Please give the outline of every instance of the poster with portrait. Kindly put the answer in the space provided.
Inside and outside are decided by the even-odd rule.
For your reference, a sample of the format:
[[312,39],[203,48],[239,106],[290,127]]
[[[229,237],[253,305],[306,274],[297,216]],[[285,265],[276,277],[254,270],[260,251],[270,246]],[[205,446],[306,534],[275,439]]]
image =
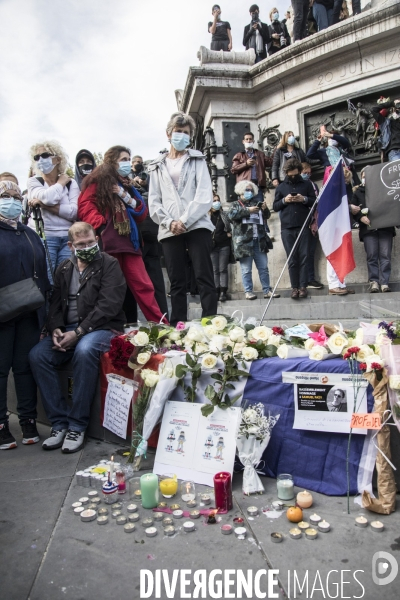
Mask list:
[[[293,428],[297,429],[338,433],[349,433],[352,413],[367,413],[367,390],[368,382],[362,378],[359,383],[358,391],[354,389],[351,376],[347,374],[333,373],[308,373],[282,372],[282,383],[293,383],[295,415]],[[353,433],[366,435],[367,429],[354,429]]]
[[368,216],[372,229],[378,229],[400,225],[400,160],[398,160],[372,166],[365,170],[366,184],[366,205],[368,209]]

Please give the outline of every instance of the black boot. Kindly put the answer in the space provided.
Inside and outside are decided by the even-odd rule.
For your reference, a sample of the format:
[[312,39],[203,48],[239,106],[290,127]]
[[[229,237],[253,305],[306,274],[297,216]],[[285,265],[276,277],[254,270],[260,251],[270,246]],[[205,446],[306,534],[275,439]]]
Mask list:
[[227,296],[226,291],[227,293],[227,289],[226,287],[222,287],[220,288],[221,292],[219,299],[222,303],[223,302],[227,301]]

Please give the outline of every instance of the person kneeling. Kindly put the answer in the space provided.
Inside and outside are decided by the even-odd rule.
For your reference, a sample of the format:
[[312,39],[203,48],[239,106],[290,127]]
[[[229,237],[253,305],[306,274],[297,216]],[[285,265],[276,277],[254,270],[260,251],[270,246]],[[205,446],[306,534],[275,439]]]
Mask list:
[[[46,326],[51,335],[46,337],[31,350],[29,357],[32,371],[40,391],[44,408],[52,427],[50,436],[41,446],[46,450],[53,450],[61,447],[64,453],[76,452],[83,447],[85,431],[89,423],[90,409],[97,385],[100,356],[108,351],[111,339],[119,332],[123,331],[125,316],[122,308],[126,290],[126,283],[117,259],[100,251],[94,229],[89,223],[77,222],[68,231],[68,245],[72,253],[71,257],[60,264],[55,275],[55,283]],[[62,393],[57,367],[72,360],[74,382],[72,400],[72,408],[68,406]]]

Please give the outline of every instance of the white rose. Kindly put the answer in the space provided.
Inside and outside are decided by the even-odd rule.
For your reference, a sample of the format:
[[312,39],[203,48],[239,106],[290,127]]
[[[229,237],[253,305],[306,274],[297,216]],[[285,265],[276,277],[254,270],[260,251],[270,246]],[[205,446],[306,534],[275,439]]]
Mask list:
[[212,338],[213,336],[218,334],[218,330],[212,325],[206,325],[203,329],[208,338]]
[[390,343],[390,341],[388,337],[385,332],[382,331],[377,334],[375,343],[377,346],[386,345]]
[[348,340],[346,336],[339,332],[336,332],[328,339],[327,344],[328,347],[333,354],[340,354],[344,350],[342,349],[348,345]]
[[137,363],[141,365],[143,365],[147,363],[150,360],[151,354],[150,352],[142,352],[144,353],[139,353],[137,357]]
[[201,364],[204,369],[212,369],[216,366],[217,362],[217,358],[213,355],[211,354],[207,354],[202,357],[202,359]]
[[360,346],[360,349],[356,356],[358,362],[365,362],[367,357],[372,355],[375,352],[367,345],[365,344]]
[[221,335],[215,335],[211,340],[209,344],[209,348],[211,352],[219,352],[228,345],[232,345],[230,339],[225,336]]
[[145,377],[144,382],[146,386],[151,388],[157,385],[157,384],[159,380],[159,375],[153,371],[152,371]]
[[282,344],[278,347],[277,352],[277,356],[282,359],[287,359],[290,346],[287,344]]
[[258,357],[258,352],[255,348],[247,346],[242,351],[242,355],[245,360],[250,361],[256,360]]
[[308,338],[305,342],[304,346],[306,350],[310,350],[315,346],[315,342],[314,339],[310,338]]
[[188,340],[195,342],[201,342],[204,340],[204,336],[202,330],[196,327],[191,326],[186,336]]
[[211,321],[212,324],[217,331],[222,331],[227,325],[227,321],[225,317],[221,316],[215,316]]
[[237,342],[239,343],[235,343],[234,346],[233,350],[234,354],[237,354],[242,352],[242,351],[246,346],[247,345],[243,342]]
[[255,421],[257,419],[258,415],[258,414],[254,409],[250,408],[249,408],[244,411],[244,417],[247,422]]
[[196,354],[204,353],[209,351],[209,349],[208,345],[200,342],[196,343],[195,342],[194,349]]
[[364,338],[364,332],[363,328],[358,328],[355,333],[355,342],[357,346],[359,346],[363,344]]
[[389,387],[392,389],[399,390],[400,388],[400,375],[390,375],[389,378]]
[[133,341],[136,347],[137,346],[144,346],[148,344],[149,342],[149,338],[146,332],[140,331],[133,337]]
[[234,342],[243,342],[246,334],[245,330],[239,327],[234,327],[229,333],[229,338]]
[[160,374],[167,378],[171,378],[174,377],[175,373],[174,368],[173,368],[165,363],[161,365],[160,364],[159,370]]
[[249,339],[267,341],[269,338],[273,333],[271,328],[264,326],[258,326],[249,331]]
[[269,336],[268,341],[268,345],[273,345],[277,347],[277,349],[280,345],[282,340],[282,337],[278,335],[273,334]]
[[181,332],[176,330],[174,331],[173,331],[169,334],[168,338],[173,341],[177,341],[181,339]]
[[323,359],[328,353],[327,349],[324,346],[316,345],[309,351],[309,356],[310,360],[323,360]]
[[365,362],[367,365],[367,372],[369,372],[373,369],[371,367],[372,363],[376,363],[380,365],[383,369],[385,362],[384,364],[384,360],[380,358],[380,356],[376,354],[372,354],[366,358]]

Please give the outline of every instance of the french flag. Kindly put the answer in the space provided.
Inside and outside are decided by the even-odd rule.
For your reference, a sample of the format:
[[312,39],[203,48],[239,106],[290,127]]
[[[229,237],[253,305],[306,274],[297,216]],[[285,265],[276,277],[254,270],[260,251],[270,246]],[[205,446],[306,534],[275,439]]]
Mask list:
[[356,266],[354,258],[349,210],[342,161],[340,160],[335,167],[328,180],[319,197],[318,210],[318,229],[319,239],[324,253],[327,259],[331,264],[341,282],[343,283],[345,276],[353,270]]

